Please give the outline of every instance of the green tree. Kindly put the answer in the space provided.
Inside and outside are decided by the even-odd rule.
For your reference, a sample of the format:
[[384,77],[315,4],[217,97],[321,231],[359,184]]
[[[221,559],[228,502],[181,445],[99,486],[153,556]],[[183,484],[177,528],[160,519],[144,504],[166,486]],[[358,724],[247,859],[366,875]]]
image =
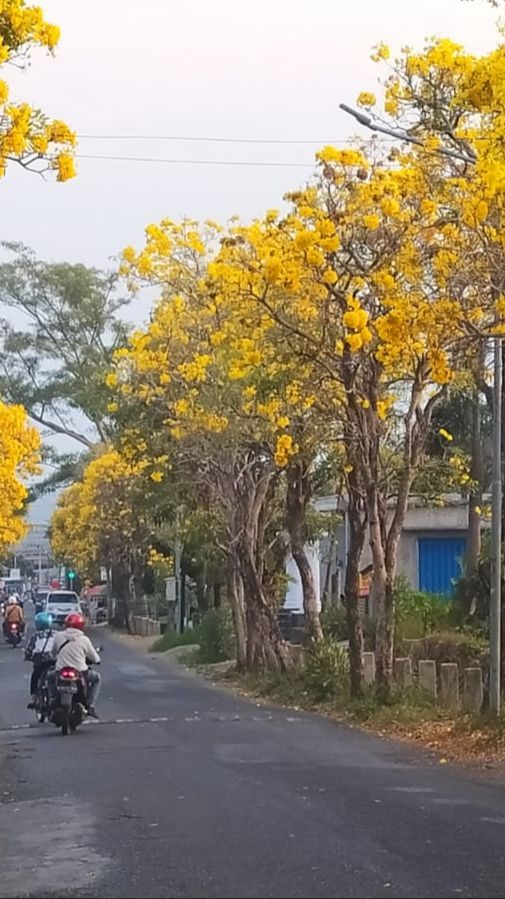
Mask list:
[[107,410],[107,391],[104,382],[114,351],[126,341],[126,324],[118,318],[118,312],[128,302],[116,292],[117,276],[78,264],[51,264],[38,260],[31,250],[20,244],[7,243],[3,246],[14,255],[10,260],[0,265],[0,300],[5,310],[0,336],[0,393],[9,402],[23,404],[32,420],[54,434],[66,435],[89,449],[97,440],[104,442],[109,437],[111,428]]

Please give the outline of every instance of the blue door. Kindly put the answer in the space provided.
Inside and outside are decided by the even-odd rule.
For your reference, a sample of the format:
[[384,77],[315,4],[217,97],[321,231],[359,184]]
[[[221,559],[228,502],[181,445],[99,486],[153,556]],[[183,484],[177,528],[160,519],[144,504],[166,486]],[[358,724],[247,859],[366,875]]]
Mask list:
[[433,538],[419,538],[418,543],[419,565],[419,589],[429,593],[447,595],[453,593],[453,580],[461,576],[461,561],[464,557],[467,540],[463,537],[435,537]]

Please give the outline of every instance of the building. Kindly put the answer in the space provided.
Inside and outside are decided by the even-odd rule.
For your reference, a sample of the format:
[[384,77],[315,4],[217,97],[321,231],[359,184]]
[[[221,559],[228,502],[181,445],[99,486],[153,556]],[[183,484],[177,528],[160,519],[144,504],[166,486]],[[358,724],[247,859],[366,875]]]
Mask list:
[[[399,546],[397,575],[405,577],[413,588],[436,594],[449,595],[452,591],[454,582],[462,573],[465,553],[468,527],[468,501],[457,495],[444,497],[444,505],[439,507],[429,506],[413,497],[410,502]],[[325,593],[335,599],[343,594],[348,537],[347,514],[345,500],[336,496],[327,496],[316,499],[315,506],[319,512],[338,513],[338,519],[333,534],[329,533],[312,546],[307,547],[320,597]],[[294,562],[290,558],[286,569],[291,578],[284,607],[293,612],[301,612],[303,608],[303,597],[300,579]],[[370,611],[369,596],[373,570],[369,545],[365,543],[361,565],[360,589],[364,610]]]

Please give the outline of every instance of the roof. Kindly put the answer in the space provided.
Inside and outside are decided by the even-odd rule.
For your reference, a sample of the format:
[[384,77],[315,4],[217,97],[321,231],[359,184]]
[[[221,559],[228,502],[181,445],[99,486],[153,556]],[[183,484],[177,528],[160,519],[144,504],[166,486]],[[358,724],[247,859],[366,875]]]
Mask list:
[[94,598],[103,596],[107,595],[108,591],[108,586],[105,584],[92,587],[86,591],[87,598]]

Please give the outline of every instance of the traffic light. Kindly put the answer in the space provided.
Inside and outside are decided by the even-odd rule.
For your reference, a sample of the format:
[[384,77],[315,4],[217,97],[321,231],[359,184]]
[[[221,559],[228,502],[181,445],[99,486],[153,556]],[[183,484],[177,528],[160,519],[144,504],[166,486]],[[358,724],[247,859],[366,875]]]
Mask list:
[[75,579],[76,575],[76,574],[73,570],[69,570],[67,574],[69,580],[73,581]]

